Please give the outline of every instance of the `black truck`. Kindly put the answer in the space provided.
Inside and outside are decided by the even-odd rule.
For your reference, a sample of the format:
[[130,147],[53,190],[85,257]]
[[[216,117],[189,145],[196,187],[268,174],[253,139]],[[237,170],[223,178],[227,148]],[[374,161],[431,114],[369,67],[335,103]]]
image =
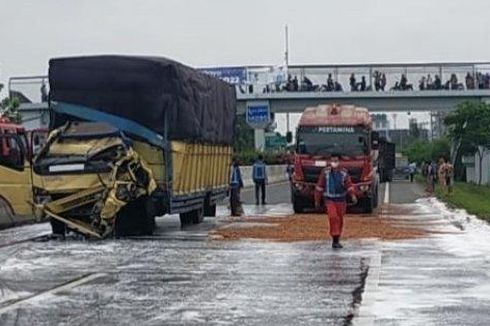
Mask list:
[[393,180],[393,172],[395,168],[395,144],[389,141],[385,137],[380,137],[379,142],[378,170],[381,182],[389,182]]

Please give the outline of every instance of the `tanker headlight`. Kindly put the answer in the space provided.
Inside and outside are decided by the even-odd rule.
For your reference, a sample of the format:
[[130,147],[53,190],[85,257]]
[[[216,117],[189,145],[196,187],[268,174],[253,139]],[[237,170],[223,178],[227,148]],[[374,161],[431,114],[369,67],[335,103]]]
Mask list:
[[300,191],[303,189],[303,185],[300,183],[296,183],[294,184],[296,189]]
[[359,190],[363,192],[367,192],[369,189],[369,185],[360,185],[359,188]]

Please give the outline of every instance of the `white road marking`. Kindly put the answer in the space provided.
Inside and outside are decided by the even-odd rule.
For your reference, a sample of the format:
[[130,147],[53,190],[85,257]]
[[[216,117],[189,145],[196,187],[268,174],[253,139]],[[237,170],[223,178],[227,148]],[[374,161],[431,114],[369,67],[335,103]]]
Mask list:
[[[353,326],[374,326],[377,317],[373,312],[373,307],[376,302],[379,289],[380,276],[382,256],[382,248],[378,241],[374,243],[375,249],[370,258],[368,274],[362,295],[362,300],[355,317],[353,321]],[[386,182],[385,186],[384,201],[383,199],[384,204],[389,204],[390,200],[390,183]],[[383,217],[385,213],[385,209],[381,209],[381,217]]]
[[385,185],[384,202],[382,203],[386,204],[389,204],[390,198],[390,183],[388,182],[387,181]]
[[12,310],[16,309],[25,304],[27,304],[42,300],[43,299],[52,294],[55,294],[64,291],[66,291],[101,277],[108,275],[104,273],[94,273],[96,274],[91,274],[71,282],[69,282],[59,286],[43,292],[29,296],[14,303],[6,306],[0,309],[0,315]]
[[368,274],[362,296],[362,301],[356,316],[353,321],[353,326],[370,326],[374,325],[376,319],[376,315],[372,311],[373,306],[376,302],[378,293],[380,276],[381,264],[381,248],[372,253],[370,258]]

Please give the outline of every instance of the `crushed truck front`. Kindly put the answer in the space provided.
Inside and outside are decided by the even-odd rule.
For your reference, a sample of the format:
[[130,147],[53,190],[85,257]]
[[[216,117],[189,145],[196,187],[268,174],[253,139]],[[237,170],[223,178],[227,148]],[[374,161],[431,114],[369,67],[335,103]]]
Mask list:
[[[151,170],[132,147],[132,142],[120,131],[104,123],[72,122],[51,132],[46,145],[33,162],[33,181],[38,198],[43,198],[42,203],[45,213],[50,217],[54,233],[64,235],[66,228],[97,237],[102,237],[126,227],[127,220],[131,218],[119,214],[126,205],[142,205],[138,203],[149,197],[157,187]],[[141,228],[149,228],[153,217],[146,216],[146,223],[141,223]],[[143,232],[135,229],[134,233]]]

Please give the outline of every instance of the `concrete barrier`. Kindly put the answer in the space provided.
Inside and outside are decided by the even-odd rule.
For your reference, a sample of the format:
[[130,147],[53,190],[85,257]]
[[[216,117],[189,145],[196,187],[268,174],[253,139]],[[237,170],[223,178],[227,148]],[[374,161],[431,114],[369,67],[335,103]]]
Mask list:
[[[287,180],[286,165],[267,165],[267,169],[268,183],[274,183],[279,182]],[[245,188],[253,185],[252,174],[252,166],[241,166],[240,168]]]

